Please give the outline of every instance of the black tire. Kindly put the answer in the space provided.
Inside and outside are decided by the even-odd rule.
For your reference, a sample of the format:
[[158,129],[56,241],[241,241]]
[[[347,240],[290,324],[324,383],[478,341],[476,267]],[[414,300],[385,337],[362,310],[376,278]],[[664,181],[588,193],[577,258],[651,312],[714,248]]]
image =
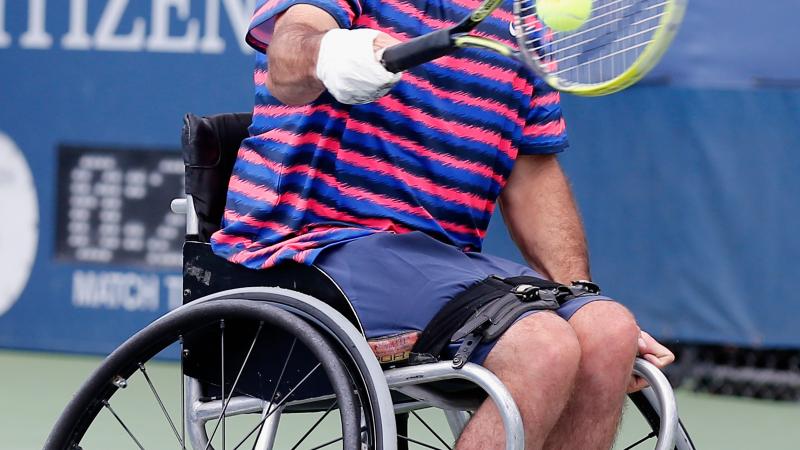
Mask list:
[[[118,416],[109,406],[114,395],[123,391],[120,387],[137,371],[145,371],[144,364],[167,348],[172,348],[185,337],[207,332],[212,327],[225,328],[224,323],[237,324],[237,329],[244,329],[242,323],[258,330],[251,346],[254,347],[262,328],[287,333],[292,336],[308,350],[318,363],[305,378],[321,366],[325,375],[334,395],[339,414],[344,448],[359,448],[361,444],[361,429],[359,392],[364,388],[353,384],[354,378],[350,364],[340,359],[341,349],[314,326],[299,316],[276,306],[260,301],[228,299],[216,301],[198,302],[177,309],[155,321],[129,339],[104,360],[73,397],[57,421],[43,448],[56,450],[81,448],[81,440],[104,408],[109,409],[113,415]],[[226,375],[220,375],[223,396],[233,388],[233,381]],[[120,439],[135,440],[124,427],[119,427]],[[181,448],[179,433],[174,426],[177,448]],[[228,351],[229,344],[224,344],[224,333],[221,333],[224,351]],[[170,420],[169,414],[165,412],[165,422]],[[248,360],[244,359],[240,367],[245,367]],[[154,394],[160,405],[162,400]],[[222,354],[223,361],[229,360]]]

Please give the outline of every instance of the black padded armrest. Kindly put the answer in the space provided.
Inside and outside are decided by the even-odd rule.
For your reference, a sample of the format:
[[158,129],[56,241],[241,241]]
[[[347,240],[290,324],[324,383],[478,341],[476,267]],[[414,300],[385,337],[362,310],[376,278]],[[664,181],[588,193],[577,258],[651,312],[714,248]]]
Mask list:
[[249,136],[248,128],[252,120],[251,113],[234,113],[203,117],[189,113],[185,116],[182,134],[182,143],[185,168],[185,192],[193,196],[195,209],[199,219],[199,238],[206,243],[211,235],[219,229],[226,200],[228,184],[241,141]]

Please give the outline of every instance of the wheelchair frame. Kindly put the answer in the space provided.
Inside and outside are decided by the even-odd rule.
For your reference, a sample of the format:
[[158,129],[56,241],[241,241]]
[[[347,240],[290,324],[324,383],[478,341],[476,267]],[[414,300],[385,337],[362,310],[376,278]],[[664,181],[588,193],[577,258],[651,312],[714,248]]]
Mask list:
[[[426,388],[426,384],[444,380],[460,379],[467,380],[481,388],[495,404],[500,414],[504,428],[506,450],[524,450],[524,433],[521,415],[511,395],[502,383],[492,372],[474,363],[468,363],[459,369],[454,368],[452,361],[448,361],[382,370],[363,336],[350,321],[332,307],[317,299],[301,293],[280,288],[256,287],[227,290],[208,296],[194,302],[221,301],[234,298],[265,299],[272,294],[279,294],[292,299],[279,306],[303,317],[332,332],[340,344],[349,346],[352,351],[357,352],[376,388],[379,420],[383,427],[381,448],[385,450],[397,450],[397,436],[394,415],[428,407],[435,407],[443,410],[453,434],[457,439],[470,419],[469,411],[474,411],[480,404],[480,400],[448,398]],[[679,420],[676,402],[669,382],[660,370],[642,358],[636,359],[633,373],[646,379],[650,385],[640,394],[653,409],[658,421],[656,450],[689,450],[695,448]],[[224,407],[222,401],[203,402],[199,400],[200,382],[185,376],[188,395],[186,402],[190,441],[195,448],[206,448],[209,440],[205,430],[206,421],[217,418]],[[199,221],[194,209],[192,195],[187,195],[186,199],[174,199],[171,207],[173,212],[186,214],[187,236],[197,235]],[[240,397],[227,406],[227,414],[262,413],[272,407],[267,401],[248,397]],[[282,411],[272,415],[258,438],[258,449],[271,449]],[[395,390],[417,400],[409,403],[393,404],[390,390]],[[646,417],[653,427],[653,417]]]

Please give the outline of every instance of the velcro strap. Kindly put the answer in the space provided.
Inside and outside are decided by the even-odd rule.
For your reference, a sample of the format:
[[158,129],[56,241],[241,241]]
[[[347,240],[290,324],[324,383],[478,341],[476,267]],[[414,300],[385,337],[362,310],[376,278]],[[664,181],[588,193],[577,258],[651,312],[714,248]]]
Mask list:
[[544,289],[528,284],[522,284],[513,288],[511,292],[481,306],[451,338],[451,343],[464,339],[452,361],[454,369],[463,367],[480,342],[492,341],[501,335],[519,318],[527,312],[541,310],[556,310],[560,305],[557,295],[558,288]]
[[413,348],[412,353],[433,355],[436,359],[448,343],[454,331],[460,328],[469,317],[485,304],[508,293],[512,286],[505,283],[499,277],[490,277],[476,283],[455,297],[446,304],[442,308],[434,317],[423,331]]
[[[508,329],[517,319],[527,312],[541,310],[555,310],[560,306],[558,302],[553,300],[541,300],[526,302],[522,302],[517,300],[507,302],[494,316],[493,319],[487,327],[482,332],[485,341],[490,341],[495,339]],[[491,306],[501,302],[497,301],[491,304]]]
[[[471,334],[480,337],[483,342],[494,339],[504,332],[521,315],[529,311],[557,309],[561,303],[577,295],[571,288],[551,281],[529,276],[514,277],[505,279],[496,276],[492,276],[478,282],[447,303],[434,317],[422,333],[413,348],[411,361],[427,361],[438,358],[448,343],[457,341]],[[458,350],[468,350],[464,356],[468,357],[474,348]]]

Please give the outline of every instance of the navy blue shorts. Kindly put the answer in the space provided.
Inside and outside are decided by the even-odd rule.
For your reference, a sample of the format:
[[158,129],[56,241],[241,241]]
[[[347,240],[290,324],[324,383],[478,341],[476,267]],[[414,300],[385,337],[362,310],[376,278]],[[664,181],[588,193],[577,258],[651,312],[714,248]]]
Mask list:
[[[412,330],[423,330],[436,313],[450,300],[477,282],[491,275],[506,277],[527,275],[543,278],[540,274],[526,266],[497,257],[477,252],[465,252],[436,240],[421,232],[413,232],[405,234],[379,233],[347,242],[324,250],[314,263],[337,283],[353,304],[368,339],[395,335]],[[600,296],[585,296],[567,302],[555,312],[567,321],[580,307],[593,301],[610,299]],[[496,341],[480,344],[471,356],[470,361],[482,364]],[[453,354],[459,345],[453,344],[449,349]]]

